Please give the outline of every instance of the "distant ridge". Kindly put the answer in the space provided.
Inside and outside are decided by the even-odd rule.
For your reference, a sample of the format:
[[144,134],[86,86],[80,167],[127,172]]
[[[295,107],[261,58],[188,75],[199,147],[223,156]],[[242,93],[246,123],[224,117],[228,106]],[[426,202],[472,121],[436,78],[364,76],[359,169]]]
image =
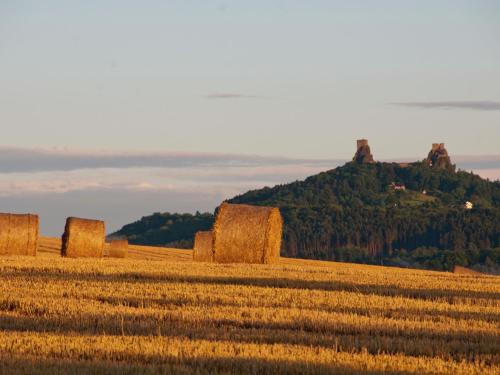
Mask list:
[[[478,264],[488,272],[500,272],[500,181],[491,182],[469,172],[456,171],[443,143],[433,144],[430,153],[420,161],[404,163],[374,161],[367,140],[357,141],[354,160],[334,169],[309,177],[305,180],[251,191],[228,200],[227,202],[279,207],[284,219],[284,233],[282,255],[293,257],[396,265],[401,266],[451,270],[455,264]],[[130,225],[116,233],[126,235],[134,243],[179,245],[162,239],[171,230],[155,229],[147,221],[158,221],[158,228],[163,227],[157,213],[155,217],[147,217],[133,225],[135,233]],[[208,229],[213,219],[212,214],[206,214],[206,228],[198,228],[190,222],[197,217],[183,219],[182,231],[186,236],[175,241],[184,241],[186,246],[191,246],[195,231]]]

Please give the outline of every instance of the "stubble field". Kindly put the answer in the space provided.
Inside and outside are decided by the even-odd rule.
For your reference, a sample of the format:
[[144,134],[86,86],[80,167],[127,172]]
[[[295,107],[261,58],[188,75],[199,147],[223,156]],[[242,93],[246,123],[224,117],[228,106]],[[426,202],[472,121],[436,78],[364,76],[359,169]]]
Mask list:
[[309,374],[337,373],[398,374],[408,373],[493,374],[500,372],[500,277],[465,275],[326,262],[283,259],[279,265],[222,265],[191,262],[191,251],[132,247],[129,259],[63,259],[57,255],[59,242],[52,239],[44,239],[38,257],[0,257],[0,373],[125,373],[272,374],[276,373]]

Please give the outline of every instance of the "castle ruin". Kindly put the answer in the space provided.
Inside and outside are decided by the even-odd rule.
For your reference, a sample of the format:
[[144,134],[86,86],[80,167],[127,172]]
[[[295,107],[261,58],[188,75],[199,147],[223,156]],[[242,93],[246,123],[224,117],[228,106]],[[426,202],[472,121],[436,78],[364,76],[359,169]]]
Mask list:
[[443,143],[433,143],[431,150],[428,155],[425,161],[429,167],[439,169],[448,169],[452,170],[454,167],[451,162],[451,160],[445,147]]
[[373,155],[371,153],[370,147],[368,144],[368,140],[366,139],[358,139],[357,142],[357,150],[353,158],[353,162],[355,162],[359,164],[367,164],[374,163]]

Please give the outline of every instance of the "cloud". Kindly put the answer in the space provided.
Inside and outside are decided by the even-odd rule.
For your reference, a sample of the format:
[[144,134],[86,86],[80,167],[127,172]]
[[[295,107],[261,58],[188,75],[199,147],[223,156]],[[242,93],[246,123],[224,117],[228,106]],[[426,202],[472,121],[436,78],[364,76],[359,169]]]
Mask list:
[[500,155],[459,155],[455,156],[452,156],[452,162],[456,164],[460,169],[465,170],[477,170],[496,169],[500,170]]
[[[218,166],[214,167],[202,167],[196,166],[185,168],[130,168],[125,171],[118,168],[94,169],[82,169],[70,171],[49,171],[33,173],[0,173],[0,196],[17,196],[29,194],[66,193],[71,191],[96,190],[158,191],[173,190],[181,192],[220,191],[256,188],[294,181],[320,172],[328,168],[318,165],[302,165],[292,164],[282,166],[278,165],[241,167]],[[339,164],[333,163],[328,167],[333,168]]]
[[253,99],[262,98],[261,96],[249,95],[247,95],[239,93],[214,93],[206,95],[205,94],[205,98],[212,99]]
[[467,109],[485,111],[496,111],[500,110],[500,101],[437,101],[433,102],[406,102],[392,103],[392,104],[401,106],[412,107],[427,109]]
[[[184,179],[207,180],[253,180],[280,181],[287,182],[282,178],[287,177],[293,179],[297,176],[305,176],[317,173],[318,171],[331,169],[346,162],[346,159],[308,159],[238,154],[207,153],[189,152],[143,151],[121,150],[116,151],[94,150],[84,150],[61,148],[44,149],[40,148],[27,148],[5,147],[0,146],[0,175],[5,174],[7,179],[13,180],[14,176],[8,177],[9,174],[56,172],[64,172],[86,170],[116,169],[118,174],[120,169],[157,169],[159,173]],[[473,169],[500,168],[500,155],[486,155],[482,156],[464,155],[452,156],[452,160],[462,169]],[[403,159],[409,161],[420,160],[423,156]]]
[[175,152],[113,151],[96,151],[86,150],[25,148],[5,147],[0,146],[0,173],[55,171],[67,171],[83,169],[114,168],[146,168],[150,167],[169,168],[214,167],[220,166],[231,167],[241,167],[300,164],[304,165],[311,164],[331,165],[334,160],[319,160],[295,159],[280,157],[270,157],[254,155],[209,153]]

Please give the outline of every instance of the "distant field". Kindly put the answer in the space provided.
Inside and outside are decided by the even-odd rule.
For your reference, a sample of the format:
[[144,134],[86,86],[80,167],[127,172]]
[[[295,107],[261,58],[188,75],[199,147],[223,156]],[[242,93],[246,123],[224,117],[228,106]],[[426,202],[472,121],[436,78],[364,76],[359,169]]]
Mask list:
[[100,372],[116,374],[156,373],[269,374],[279,373],[308,374],[340,373],[395,374],[413,373],[484,374],[500,374],[500,277],[455,274],[328,262],[285,259],[278,265],[222,265],[191,262],[191,251],[133,246],[130,252],[131,259],[63,259],[58,256],[60,243],[57,239],[43,239],[38,257],[0,257],[0,373],[91,373]]

